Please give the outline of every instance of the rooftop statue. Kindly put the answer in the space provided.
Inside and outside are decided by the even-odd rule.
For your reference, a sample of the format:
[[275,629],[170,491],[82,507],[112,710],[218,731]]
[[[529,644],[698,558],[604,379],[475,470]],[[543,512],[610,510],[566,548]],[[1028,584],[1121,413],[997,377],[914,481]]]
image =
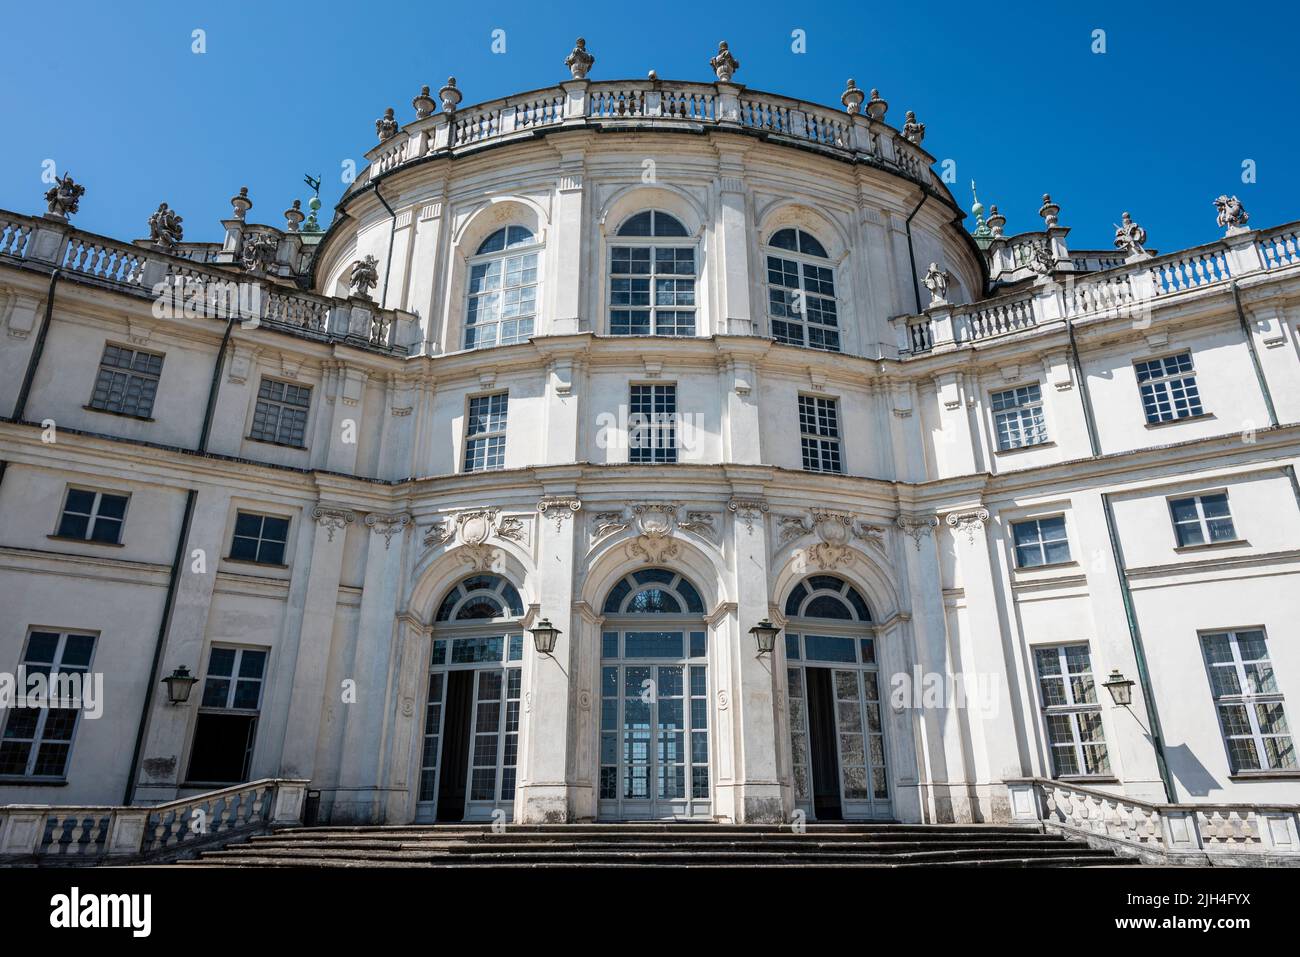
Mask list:
[[1219,226],[1225,227],[1229,236],[1245,231],[1249,216],[1239,199],[1235,196],[1222,195],[1213,202],[1218,211],[1217,222]]
[[244,239],[241,256],[244,267],[250,272],[267,272],[275,265],[279,242],[277,238],[269,233],[261,232],[251,234]]
[[80,198],[85,194],[85,186],[75,183],[69,174],[65,173],[62,177],[56,178],[55,183],[44,195],[48,205],[48,216],[55,218],[66,220],[70,214],[77,214]]
[[905,123],[901,134],[909,141],[915,145],[920,146],[924,138],[926,129],[925,124],[916,122],[915,112],[908,110],[905,115]]
[[741,63],[731,54],[727,41],[720,41],[718,53],[710,59],[709,64],[715,71],[718,81],[723,82],[730,82],[735,72],[739,70]]
[[596,58],[587,51],[585,38],[577,37],[574,48],[564,60],[564,64],[570,69],[573,79],[586,79],[589,71],[594,64]]
[[1143,258],[1149,255],[1144,247],[1148,236],[1146,230],[1132,220],[1129,212],[1125,211],[1122,216],[1121,224],[1116,227],[1114,245],[1125,252],[1129,258]]
[[1055,266],[1055,259],[1047,242],[1043,241],[1038,241],[1031,244],[1028,265],[1031,271],[1045,276],[1051,273]]
[[368,255],[362,260],[358,260],[353,263],[350,274],[349,285],[359,297],[370,299],[370,290],[378,285],[377,259],[372,255]]
[[930,292],[931,296],[930,306],[948,305],[946,295],[951,277],[948,272],[940,269],[936,263],[931,262],[924,278],[923,283]]
[[394,114],[394,108],[388,107],[383,116],[375,121],[376,134],[379,141],[381,142],[395,135],[398,131],[399,127]]
[[169,207],[164,201],[149,218],[150,238],[154,245],[165,250],[171,250],[183,239],[182,217]]

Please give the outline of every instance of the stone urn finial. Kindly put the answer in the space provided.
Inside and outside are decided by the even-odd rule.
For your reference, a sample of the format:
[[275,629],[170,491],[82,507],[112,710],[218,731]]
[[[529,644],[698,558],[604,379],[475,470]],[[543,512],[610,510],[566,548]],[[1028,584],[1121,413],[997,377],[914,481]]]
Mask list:
[[576,40],[574,49],[570,52],[563,62],[570,69],[573,79],[579,80],[586,79],[589,71],[594,64],[596,58],[587,51],[585,38],[579,36]]
[[424,85],[417,96],[413,98],[412,105],[415,111],[417,119],[422,119],[432,114],[436,108],[437,104],[430,94],[430,86]]
[[1058,218],[1060,206],[1052,201],[1049,194],[1044,193],[1042,201],[1042,205],[1037,213],[1043,218],[1045,225],[1048,229],[1055,228],[1058,224]]
[[149,218],[148,223],[150,230],[150,239],[157,248],[168,251],[173,250],[178,243],[182,241],[183,235],[182,218],[171,209],[167,203],[163,202]]
[[377,258],[372,255],[368,255],[362,260],[355,260],[352,266],[349,281],[349,285],[359,297],[370,299],[370,290],[378,286]]
[[439,90],[439,94],[442,108],[445,113],[454,113],[462,99],[462,94],[457,87],[455,76],[450,76],[447,81],[447,84]]
[[382,142],[395,135],[398,131],[399,127],[395,117],[394,108],[390,107],[385,110],[384,116],[375,121],[377,139]]
[[865,94],[857,87],[854,79],[850,78],[847,82],[846,88],[841,96],[841,100],[848,114],[855,115],[859,113],[863,102],[865,98]]
[[908,110],[905,114],[905,122],[902,132],[903,137],[915,145],[919,146],[922,144],[926,130],[925,124],[916,122],[915,111]]
[[1006,221],[1006,217],[999,212],[996,204],[992,204],[989,209],[989,215],[986,222],[990,230],[991,236],[995,238],[1001,238]]
[[75,183],[70,174],[66,173],[61,177],[56,178],[55,183],[44,195],[47,205],[47,217],[67,222],[69,215],[77,213],[80,199],[85,194],[85,186]]
[[730,82],[735,72],[739,70],[741,64],[730,52],[728,44],[725,40],[719,43],[718,53],[709,60],[710,65],[715,71],[718,81],[723,82]]
[[234,210],[235,218],[240,221],[244,221],[247,213],[254,205],[248,196],[248,187],[241,186],[237,195],[231,198],[230,202]]
[[1218,212],[1217,219],[1218,226],[1226,228],[1225,236],[1233,236],[1249,230],[1246,224],[1249,220],[1249,216],[1238,197],[1234,195],[1230,197],[1225,194],[1213,201]]
[[879,122],[883,120],[888,108],[888,103],[880,95],[878,89],[873,88],[870,92],[870,96],[866,108],[866,113],[871,120]]
[[305,218],[305,214],[301,211],[301,200],[294,199],[290,208],[285,210],[284,214],[286,221],[286,230],[289,232],[298,232],[301,224]]

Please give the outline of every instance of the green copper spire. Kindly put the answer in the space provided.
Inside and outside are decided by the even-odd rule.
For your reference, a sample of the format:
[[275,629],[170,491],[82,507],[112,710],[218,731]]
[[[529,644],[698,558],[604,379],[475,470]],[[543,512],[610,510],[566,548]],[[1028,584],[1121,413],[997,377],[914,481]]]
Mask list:
[[983,219],[985,209],[978,199],[975,181],[971,180],[971,188],[974,201],[970,211],[976,216],[976,226],[972,234],[976,242],[983,250],[992,242],[992,231]]

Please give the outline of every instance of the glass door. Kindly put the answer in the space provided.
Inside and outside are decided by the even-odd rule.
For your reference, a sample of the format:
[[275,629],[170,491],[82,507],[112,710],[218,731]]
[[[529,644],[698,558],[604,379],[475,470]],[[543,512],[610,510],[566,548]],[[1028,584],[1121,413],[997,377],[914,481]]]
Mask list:
[[[813,744],[810,739],[816,727],[833,728],[832,741],[820,740],[816,743],[837,759],[840,810],[845,819],[889,819],[892,815],[887,776],[878,671],[873,639],[786,633],[787,681],[791,738],[792,775],[797,805],[815,818]],[[809,695],[810,671],[829,671],[831,695]],[[813,708],[821,708],[821,713],[811,714]]]
[[711,817],[709,771],[707,654],[705,632],[607,632],[603,638],[600,749],[600,816],[609,819],[666,819]]

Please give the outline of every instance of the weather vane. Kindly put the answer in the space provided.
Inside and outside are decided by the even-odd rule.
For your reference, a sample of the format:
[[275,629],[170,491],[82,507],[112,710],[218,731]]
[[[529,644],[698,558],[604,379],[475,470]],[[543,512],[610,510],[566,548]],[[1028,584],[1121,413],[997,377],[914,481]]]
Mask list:
[[309,174],[305,174],[304,179],[305,183],[310,186],[318,197],[322,178],[318,177],[314,178]]

